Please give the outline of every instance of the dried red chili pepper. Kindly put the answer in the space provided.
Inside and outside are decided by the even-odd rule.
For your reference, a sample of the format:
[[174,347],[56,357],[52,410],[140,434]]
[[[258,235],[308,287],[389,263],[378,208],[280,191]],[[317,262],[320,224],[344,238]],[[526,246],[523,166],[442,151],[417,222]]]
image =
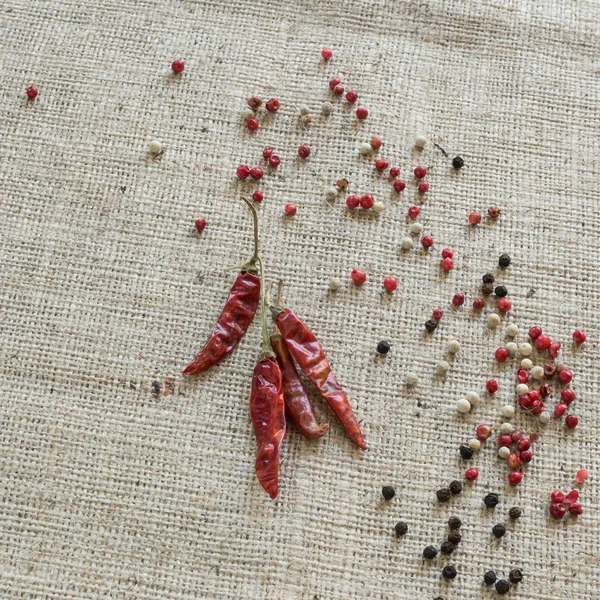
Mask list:
[[243,336],[252,321],[257,310],[260,296],[260,279],[257,275],[256,263],[258,258],[258,223],[256,210],[247,199],[243,198],[252,211],[254,227],[254,255],[245,264],[240,266],[240,272],[230,291],[228,298],[209,339],[202,349],[193,360],[183,371],[184,376],[194,375],[211,367],[219,362],[233,350]]
[[270,339],[272,348],[275,353],[282,375],[282,384],[286,409],[287,413],[303,435],[311,439],[321,438],[329,428],[328,424],[319,425],[316,419],[312,405],[295,367],[289,350],[282,336],[274,333]]
[[353,411],[346,394],[337,381],[321,346],[316,337],[297,316],[292,310],[275,305],[271,305],[271,310],[276,323],[292,355],[302,370],[317,388],[334,412],[351,440],[362,449],[366,449],[367,447]]
[[260,257],[261,279],[263,291],[261,295],[262,313],[262,349],[252,375],[252,386],[250,402],[250,414],[258,446],[255,468],[258,480],[272,499],[278,495],[278,478],[280,446],[286,431],[285,408],[281,370],[270,344],[266,320],[266,303],[264,289],[264,271]]

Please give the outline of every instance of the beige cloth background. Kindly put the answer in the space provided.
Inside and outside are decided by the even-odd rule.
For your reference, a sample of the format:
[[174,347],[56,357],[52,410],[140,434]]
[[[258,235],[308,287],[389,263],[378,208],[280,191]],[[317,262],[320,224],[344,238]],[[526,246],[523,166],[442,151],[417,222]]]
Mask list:
[[[265,2],[6,0],[1,7],[0,236],[0,452],[0,598],[421,599],[491,598],[480,582],[486,569],[523,568],[525,580],[511,596],[530,599],[600,599],[598,400],[599,163],[600,11],[597,2],[531,1]],[[261,338],[257,319],[232,357],[204,375],[185,382],[179,372],[205,341],[234,277],[221,269],[247,259],[251,242],[250,215],[238,196],[257,187],[234,180],[237,163],[262,164],[261,149],[272,144],[284,163],[260,185],[266,195],[260,210],[262,252],[272,280],[285,278],[285,299],[318,334],[364,426],[369,452],[355,450],[323,403],[315,397],[317,415],[333,425],[325,440],[308,442],[291,427],[282,451],[280,497],[270,502],[253,473],[255,444],[248,413],[249,378]],[[570,434],[554,420],[546,427],[520,489],[505,487],[507,468],[496,456],[493,442],[475,458],[481,479],[446,506],[436,505],[434,491],[464,471],[456,450],[482,421],[498,424],[501,406],[513,400],[514,363],[496,367],[492,351],[503,342],[506,323],[539,324],[564,345],[562,360],[574,369],[580,427]],[[383,154],[407,176],[418,162],[429,166],[431,187],[419,219],[436,240],[436,252],[398,252],[415,186],[397,196],[356,148],[374,134],[384,137]],[[500,276],[516,306],[496,333],[485,328],[487,313],[449,309],[434,336],[422,336],[424,320],[460,290],[472,301],[483,273],[493,270],[502,251],[513,255],[513,266]],[[579,521],[548,522],[547,501],[552,488],[569,488],[579,467],[591,470]],[[324,189],[340,175],[350,179],[354,193],[371,192],[387,206],[379,217],[346,213],[342,195],[331,207],[324,200]],[[318,112],[336,73],[372,112],[361,125],[342,103],[327,120]],[[454,513],[464,519],[464,542],[452,558],[422,565],[422,548],[445,538],[445,520]],[[250,135],[239,121],[246,96],[280,97],[283,109]],[[493,371],[502,389],[467,416],[456,416],[454,404],[468,390],[480,391]],[[411,145],[418,132],[467,161],[460,175],[430,142],[420,157]],[[445,381],[434,377],[434,368],[452,337],[463,345]],[[525,513],[501,542],[492,541],[490,530],[516,503]],[[465,216],[497,202],[503,209],[500,220],[469,229]],[[454,247],[456,269],[446,277],[438,271],[439,249]],[[297,124],[298,105],[309,104],[316,118],[307,130]],[[370,281],[359,290],[348,283],[351,268],[366,269]],[[486,492],[499,491],[503,502],[494,512],[480,509]],[[585,349],[574,350],[569,337],[577,326],[589,332]],[[154,137],[167,147],[163,158],[151,161],[145,150]],[[381,293],[383,277],[397,275],[401,287],[392,297]],[[445,562],[455,564],[460,574],[451,586],[439,580]],[[410,534],[398,541],[391,530],[399,518],[409,522]],[[183,77],[171,77],[169,63],[180,56],[187,63]],[[306,141],[314,149],[309,161],[298,162],[295,148]],[[384,504],[379,491],[383,484],[396,485],[398,497]],[[393,349],[384,361],[375,357],[379,340],[388,338]],[[210,223],[201,238],[193,234],[192,222],[201,215]],[[335,48],[334,61],[324,66],[318,57],[323,46]],[[34,83],[41,92],[35,103],[25,102],[24,89]],[[531,418],[520,414],[514,421],[528,431],[538,427]],[[281,218],[287,201],[299,206],[295,219]],[[421,375],[414,391],[404,385],[410,369]],[[344,281],[338,294],[326,292],[330,277]]]

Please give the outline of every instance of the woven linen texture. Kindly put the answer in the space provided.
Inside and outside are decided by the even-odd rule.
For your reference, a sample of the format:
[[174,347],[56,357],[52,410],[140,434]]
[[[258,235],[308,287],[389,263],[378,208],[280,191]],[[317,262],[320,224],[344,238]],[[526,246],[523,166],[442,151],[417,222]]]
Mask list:
[[[4,0],[0,9],[0,350],[0,597],[45,599],[164,598],[320,600],[473,599],[493,597],[481,584],[484,571],[522,568],[526,578],[510,596],[529,599],[600,599],[598,399],[599,177],[600,9],[597,2],[492,0],[244,2],[237,0]],[[356,450],[313,389],[316,417],[332,426],[321,441],[304,440],[291,425],[282,448],[279,498],[270,501],[254,477],[255,442],[249,419],[250,374],[261,343],[258,318],[231,357],[201,376],[185,380],[179,374],[209,335],[235,276],[222,270],[249,258],[252,238],[249,211],[238,197],[258,187],[266,193],[260,212],[261,248],[270,281],[285,280],[284,299],[317,334],[362,424],[369,451]],[[521,487],[508,490],[506,465],[497,458],[494,437],[476,457],[480,479],[446,505],[437,505],[434,492],[466,469],[456,451],[482,421],[498,426],[501,406],[513,402],[515,361],[498,366],[492,359],[509,322],[521,326],[520,343],[534,322],[563,344],[562,361],[573,369],[580,427],[571,432],[553,419],[543,431]],[[479,315],[469,308],[487,271],[508,287],[514,308],[495,332],[485,325],[494,300]],[[569,489],[581,467],[590,469],[590,482],[582,490],[583,517],[554,522],[546,516],[550,490]],[[376,134],[385,140],[381,154],[400,167],[408,188],[398,196],[356,148]],[[328,204],[323,193],[338,177],[347,177],[353,194],[371,193],[386,206],[379,216],[346,211],[343,194]],[[446,519],[454,514],[463,518],[463,543],[451,558],[423,564],[422,548],[447,536]],[[419,220],[435,239],[435,249],[399,252],[400,240],[410,234],[406,209],[416,201],[423,206]],[[240,121],[245,99],[253,94],[281,99],[279,114],[260,113],[260,129],[251,135]],[[237,164],[264,165],[262,147],[272,145],[283,162],[258,185],[234,179]],[[366,122],[358,123],[350,106],[331,97],[327,81],[336,74],[371,112]],[[492,540],[491,529],[516,504],[525,512],[500,542]],[[409,173],[418,163],[427,166],[432,190],[420,201]],[[470,389],[482,393],[482,403],[467,416],[457,416],[454,404]],[[434,374],[451,338],[462,344],[445,379]],[[467,213],[500,204],[502,217],[469,227]],[[423,335],[423,324],[438,305],[447,312],[434,335]],[[439,271],[440,249],[453,247],[456,269],[446,276]],[[439,577],[443,564],[455,564],[460,575],[448,586]],[[348,279],[351,268],[366,270],[370,280],[358,289]],[[577,326],[589,334],[584,348],[574,349],[570,336]],[[494,511],[481,508],[488,491],[500,492],[501,503]],[[494,373],[501,386],[495,398],[483,394],[485,381]],[[382,293],[382,280],[392,274],[401,283],[393,296]],[[298,106],[308,104],[314,119],[308,128],[298,122]],[[539,427],[532,418],[519,413],[513,421],[527,432]],[[146,153],[150,140],[159,139],[166,151],[155,160]],[[457,290],[467,294],[466,306],[456,311],[447,305]],[[397,540],[392,528],[400,518],[410,525],[406,538]],[[375,346],[385,338],[393,348],[385,359],[376,357]],[[299,161],[295,149],[304,142],[313,148],[309,161]],[[394,484],[397,498],[384,503],[380,486]],[[430,140],[422,154],[412,148],[417,133]],[[170,62],[183,58],[185,73],[173,77]],[[496,262],[504,251],[514,259],[503,273]],[[460,174],[449,166],[455,153],[466,159]],[[199,216],[209,221],[201,237],[192,228]],[[23,91],[33,83],[41,93],[29,103]],[[404,384],[410,370],[420,375],[414,390]],[[299,207],[293,219],[282,216],[288,201]],[[338,293],[327,292],[331,276],[343,281]],[[327,45],[335,58],[325,65],[318,54]],[[330,118],[319,113],[324,100],[335,103]]]

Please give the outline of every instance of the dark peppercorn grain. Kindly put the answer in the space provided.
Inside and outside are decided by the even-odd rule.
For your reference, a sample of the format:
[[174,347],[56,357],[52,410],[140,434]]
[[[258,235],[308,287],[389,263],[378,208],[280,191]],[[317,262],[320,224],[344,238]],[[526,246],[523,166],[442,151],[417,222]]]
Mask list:
[[457,495],[461,494],[463,488],[461,482],[457,480],[454,481],[452,481],[449,485],[449,489],[453,495]]
[[510,589],[510,585],[508,581],[504,580],[498,580],[495,585],[496,591],[498,594],[502,595],[506,594],[509,590]]
[[482,280],[483,284],[493,284],[495,280],[495,278],[491,273],[487,273],[482,276]]
[[462,525],[460,518],[453,516],[454,517],[450,517],[448,521],[448,525],[451,530],[455,530],[459,529]]
[[494,289],[493,284],[491,283],[486,283],[481,286],[481,289],[482,295],[487,296],[491,295]]
[[553,377],[556,372],[556,365],[552,364],[548,363],[550,364],[545,364],[543,368],[545,377],[549,378]]
[[473,455],[473,450],[469,447],[471,446],[465,445],[464,444],[460,446],[459,451],[461,456],[464,460],[468,460],[472,459]]
[[454,545],[455,546],[459,545],[461,543],[462,539],[462,538],[461,534],[457,531],[452,531],[448,536],[448,541]]
[[436,492],[437,498],[439,502],[446,502],[450,500],[452,494],[449,488],[441,488]]
[[382,489],[382,494],[385,500],[391,500],[395,495],[395,491],[394,487],[390,486],[384,486]]
[[507,268],[510,264],[511,263],[511,259],[509,255],[507,254],[502,254],[499,258],[499,263],[498,263],[501,268]]
[[491,508],[495,508],[499,503],[499,499],[498,495],[494,493],[489,493],[491,494],[486,495],[483,500],[486,507]]
[[492,528],[492,532],[495,537],[497,538],[501,538],[505,535],[506,531],[506,527],[502,524],[497,524]]
[[446,600],[442,597],[437,597],[433,600]]
[[386,341],[382,341],[378,343],[377,348],[377,352],[380,354],[384,354],[384,355],[388,353],[390,349],[390,343]]
[[431,333],[437,328],[438,324],[435,320],[431,319],[429,319],[425,324],[425,328],[427,332]]
[[496,574],[495,572],[490,570],[491,571],[487,571],[484,575],[484,581],[486,585],[492,585],[496,582],[497,578]]
[[434,546],[430,545],[425,548],[423,552],[423,556],[425,559],[432,560],[437,556],[438,552],[438,551]]
[[395,525],[395,531],[398,536],[404,536],[408,531],[408,526],[405,522],[401,521]]
[[455,156],[452,160],[452,164],[453,168],[457,169],[461,169],[464,165],[464,160],[463,158],[459,156]]
[[509,574],[509,578],[512,583],[516,584],[520,583],[523,579],[523,574],[521,570],[519,569],[512,569]]
[[455,567],[451,565],[448,565],[442,569],[442,576],[443,578],[448,580],[452,580],[457,576],[457,572]]
[[448,541],[445,541],[441,544],[440,549],[441,553],[445,555],[450,555],[454,551],[455,547],[452,543]]
[[502,286],[497,286],[494,291],[495,295],[500,298],[505,297],[508,295],[508,291],[506,287],[501,285]]
[[509,517],[516,520],[516,519],[520,518],[522,514],[522,510],[518,507],[512,507],[509,511]]

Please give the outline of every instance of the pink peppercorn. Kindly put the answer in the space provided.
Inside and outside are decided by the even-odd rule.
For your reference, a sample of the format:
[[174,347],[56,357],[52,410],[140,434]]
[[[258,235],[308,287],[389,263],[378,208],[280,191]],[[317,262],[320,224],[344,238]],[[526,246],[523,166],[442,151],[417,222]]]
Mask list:
[[434,241],[432,237],[428,235],[422,236],[421,243],[423,247],[423,248],[427,249],[431,247],[432,246]]
[[529,410],[531,406],[532,402],[531,398],[530,398],[529,394],[525,394],[521,396],[520,396],[518,400],[519,405],[522,409]]
[[543,334],[540,334],[536,339],[535,337],[535,342],[536,348],[542,350],[546,350],[550,347],[551,343],[551,339],[547,336]]
[[560,404],[555,405],[554,410],[554,414],[556,418],[562,418],[562,417],[565,413],[568,407],[566,404],[558,403]]
[[394,168],[391,168],[389,173],[390,177],[394,178],[398,177],[399,173],[400,173],[400,169],[396,167],[392,167]]
[[368,116],[369,113],[367,108],[363,107],[358,107],[355,112],[356,116],[359,120],[365,120]]
[[360,199],[360,204],[363,209],[367,209],[367,210],[373,207],[374,201],[373,196],[369,194],[364,194]]
[[284,211],[286,215],[291,216],[295,215],[297,211],[297,207],[293,204],[286,204],[285,208],[284,206]]
[[520,452],[527,450],[529,450],[531,446],[531,442],[529,438],[522,438],[517,444],[517,450]]
[[551,497],[552,503],[559,504],[560,504],[564,503],[565,499],[565,494],[560,490],[555,490],[551,493]]
[[519,456],[520,456],[522,463],[530,463],[533,457],[532,451],[528,450],[527,450],[520,452]]
[[263,150],[263,156],[266,160],[267,159],[272,155],[274,150],[273,149],[272,147],[265,147]]
[[395,291],[397,289],[398,283],[396,279],[393,277],[389,276],[385,278],[384,282],[384,286],[387,292],[391,293]]
[[349,195],[346,200],[346,204],[350,209],[354,209],[358,207],[360,203],[360,200],[358,196],[354,195]]
[[465,301],[465,297],[463,293],[457,293],[453,296],[452,300],[452,304],[457,307],[463,305]]
[[491,379],[486,382],[486,390],[491,394],[493,394],[497,392],[499,388],[499,386],[496,380],[492,379]]
[[251,118],[246,122],[247,127],[250,131],[254,131],[258,129],[259,125],[259,123],[257,119]]
[[309,146],[305,144],[302,144],[298,149],[298,156],[303,159],[307,159],[311,152],[311,150]]
[[430,188],[430,184],[429,183],[425,181],[421,181],[418,186],[418,192],[421,194],[428,192]]
[[530,409],[533,415],[540,415],[543,411],[544,405],[542,401],[540,400],[532,400]]
[[484,300],[480,298],[476,298],[473,302],[473,306],[472,304],[474,310],[480,310],[484,308],[485,304]]
[[560,352],[561,344],[559,343],[551,343],[548,349],[548,353],[551,357],[556,359],[558,356],[559,350]]
[[348,102],[352,104],[355,103],[358,97],[357,93],[354,91],[348,91],[345,97]]
[[576,427],[578,424],[579,420],[577,416],[572,414],[566,416],[565,422],[567,426],[568,427],[572,429]]
[[513,441],[518,442],[523,437],[523,433],[519,430],[515,430],[511,435]]
[[28,98],[33,100],[37,97],[38,93],[38,92],[37,88],[33,86],[29,86],[26,90],[26,94]]
[[581,344],[585,342],[587,337],[585,333],[583,331],[579,330],[575,330],[572,335],[572,337],[573,341],[577,344]]
[[474,481],[478,478],[479,474],[479,471],[475,468],[470,468],[466,470],[465,474],[465,478],[469,481]]
[[503,362],[507,360],[509,356],[509,351],[505,348],[501,347],[503,348],[498,348],[495,352],[495,359],[499,362]]
[[202,233],[202,231],[206,228],[207,222],[205,219],[197,219],[195,222],[195,226],[198,233]]
[[480,214],[476,212],[471,212],[468,217],[469,223],[472,225],[476,225],[480,223],[481,219],[481,214]]
[[558,379],[560,383],[564,385],[570,383],[573,377],[572,373],[569,369],[563,368],[559,370],[558,375]]
[[540,398],[540,392],[537,390],[533,390],[529,391],[528,395],[532,401],[539,400]]
[[574,516],[578,516],[582,514],[583,511],[582,506],[579,502],[575,502],[569,506],[569,513]]
[[323,50],[322,48],[321,54],[322,58],[326,61],[330,60],[332,58],[333,54],[332,50],[329,48],[324,48]]
[[485,441],[491,436],[492,432],[492,427],[488,424],[480,424],[476,429],[476,435],[477,439],[481,441]]
[[519,383],[527,383],[529,380],[529,374],[527,370],[523,368],[519,368],[516,374],[517,381],[518,379]]
[[351,272],[351,278],[353,282],[357,285],[361,285],[365,283],[367,279],[367,274],[359,270],[353,269]]
[[425,167],[421,166],[417,166],[414,170],[414,174],[417,179],[421,179],[425,177],[427,173]]
[[506,434],[505,435],[501,435],[498,440],[498,443],[500,447],[509,447],[512,445],[513,441],[511,436]]
[[181,73],[184,69],[185,66],[183,61],[181,60],[176,60],[172,62],[171,67],[173,72],[176,73]]
[[550,515],[557,520],[562,518],[565,514],[566,512],[566,508],[561,504],[556,503],[552,503],[549,508]]
[[441,265],[442,269],[447,272],[451,271],[454,267],[454,264],[452,259],[450,258],[446,258],[442,260]]
[[538,326],[534,326],[530,328],[528,333],[530,338],[534,340],[538,338],[542,333],[542,329]]
[[266,103],[266,108],[268,112],[274,113],[278,111],[280,107],[280,102],[279,100],[275,98],[270,98]]
[[512,453],[507,458],[507,463],[509,467],[510,468],[514,470],[520,467],[522,462],[521,459],[518,454]]
[[585,469],[581,469],[577,471],[576,478],[575,478],[577,483],[581,485],[585,483],[588,479],[589,478],[589,474],[587,470]]
[[341,81],[340,78],[336,77],[333,77],[329,82],[329,86],[332,91]]
[[264,173],[262,168],[258,167],[255,167],[250,170],[250,174],[251,178],[255,180],[259,180],[263,178]]
[[236,174],[239,179],[244,180],[249,176],[251,171],[248,165],[239,165],[236,170]]
[[340,83],[333,88],[334,94],[339,96],[343,95],[344,92],[344,88]]
[[513,471],[508,474],[508,481],[510,485],[515,486],[519,485],[521,482],[523,477],[522,473],[521,473],[517,471]]
[[399,180],[394,181],[393,186],[394,190],[399,193],[403,191],[406,187],[406,183],[402,180],[398,179]]
[[569,405],[570,403],[574,401],[576,396],[574,391],[570,388],[566,388],[562,390],[561,395],[561,399],[564,404]]
[[383,143],[380,137],[375,136],[371,139],[370,144],[373,149],[380,149]]
[[506,312],[510,311],[512,307],[512,303],[511,302],[508,298],[504,297],[499,299],[497,305],[498,309],[502,312]]
[[442,318],[444,314],[443,310],[438,308],[433,311],[432,316],[433,319],[438,320],[442,319]]
[[264,199],[264,195],[262,191],[258,190],[255,190],[252,196],[254,202],[259,203]]
[[413,219],[416,219],[420,213],[420,208],[417,206],[410,206],[408,210],[408,216]]
[[540,386],[540,387],[538,391],[544,398],[549,397],[551,393],[551,388],[549,384],[545,383]]
[[579,499],[579,494],[578,490],[572,489],[566,496],[564,502],[569,505],[571,505]]
[[386,158],[381,158],[376,160],[375,165],[376,170],[381,171],[385,171],[389,166],[389,162]]
[[270,166],[274,168],[277,168],[281,161],[280,157],[274,154],[270,156],[269,155],[268,161]]
[[443,258],[453,258],[454,254],[452,249],[448,248],[444,248],[441,252],[442,259]]

